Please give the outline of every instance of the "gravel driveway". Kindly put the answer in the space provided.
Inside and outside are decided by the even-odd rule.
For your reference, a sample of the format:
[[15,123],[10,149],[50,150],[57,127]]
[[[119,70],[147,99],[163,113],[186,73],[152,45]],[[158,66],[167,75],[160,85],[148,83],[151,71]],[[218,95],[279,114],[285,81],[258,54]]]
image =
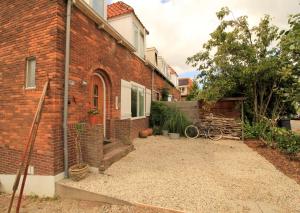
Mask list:
[[152,136],[146,139],[136,139],[134,143],[136,150],[109,168],[104,175],[94,173],[84,180],[77,183],[64,179],[62,183],[132,202],[142,203],[190,212],[300,212],[300,186],[293,180],[287,177],[266,160],[241,142],[228,140],[213,142],[204,139],[192,140],[182,139],[174,141],[162,136],[156,137]]

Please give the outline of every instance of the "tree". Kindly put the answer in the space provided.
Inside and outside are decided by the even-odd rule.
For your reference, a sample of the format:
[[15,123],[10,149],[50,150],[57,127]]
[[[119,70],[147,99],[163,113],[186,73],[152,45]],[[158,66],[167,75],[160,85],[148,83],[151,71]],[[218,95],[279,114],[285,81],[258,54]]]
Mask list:
[[247,16],[243,16],[236,18],[230,18],[231,11],[225,6],[216,14],[220,22],[219,26],[210,34],[210,38],[203,46],[203,50],[191,57],[187,58],[187,63],[191,64],[200,71],[198,77],[203,85],[203,89],[199,95],[207,101],[214,101],[226,96],[243,96],[247,97],[247,110],[254,121],[258,121],[267,117],[275,119],[284,112],[290,110],[291,102],[295,100],[296,96],[295,92],[299,86],[299,73],[294,72],[294,63],[287,63],[287,52],[284,56],[279,44],[281,36],[277,27],[271,24],[271,20],[268,15],[264,16],[260,21],[258,25],[250,28],[247,20]]
[[189,93],[187,97],[186,98],[188,101],[197,100],[199,99],[199,90],[200,92],[199,86],[197,80],[194,79]]

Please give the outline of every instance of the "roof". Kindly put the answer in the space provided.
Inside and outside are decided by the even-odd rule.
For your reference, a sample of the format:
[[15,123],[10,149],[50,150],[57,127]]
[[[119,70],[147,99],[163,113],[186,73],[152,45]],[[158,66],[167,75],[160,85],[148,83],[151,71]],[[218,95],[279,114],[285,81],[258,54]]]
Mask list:
[[176,74],[174,75],[178,76],[177,72],[170,66],[168,66],[168,70],[169,69],[171,74]]
[[111,4],[107,6],[107,17],[108,19],[111,18],[122,15],[127,14],[134,12],[134,9],[132,7],[121,1],[118,1],[118,2]]
[[178,81],[178,85],[181,86],[190,85],[192,83],[192,79],[190,78],[179,78]]
[[129,5],[121,1],[119,1],[108,5],[107,8],[107,19],[109,19],[123,15],[133,13],[134,15],[140,23],[145,29],[147,34],[149,34],[149,32],[140,20],[135,13],[134,9]]

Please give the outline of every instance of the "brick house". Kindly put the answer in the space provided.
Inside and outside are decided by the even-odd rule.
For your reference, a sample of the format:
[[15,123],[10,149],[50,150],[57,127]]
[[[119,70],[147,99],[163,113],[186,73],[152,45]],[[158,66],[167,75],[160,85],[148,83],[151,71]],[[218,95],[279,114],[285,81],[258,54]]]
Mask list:
[[[55,182],[63,178],[69,166],[75,164],[74,125],[80,122],[85,123],[85,128],[80,140],[82,145],[84,161],[88,163],[94,171],[103,170],[114,161],[132,150],[132,145],[128,142],[138,136],[139,131],[148,127],[151,101],[155,95],[153,91],[159,91],[163,88],[168,88],[173,97],[180,98],[180,94],[170,79],[163,75],[160,70],[141,55],[142,49],[138,49],[107,21],[107,17],[112,17],[107,7],[105,0],[21,0],[5,0],[0,2],[0,151],[0,190],[10,192],[12,187],[16,170],[30,130],[31,125],[44,83],[49,77],[50,81],[43,109],[30,168],[30,173],[24,193],[32,193],[40,195],[52,196],[55,192]],[[88,125],[88,112],[91,108],[95,108],[100,112],[97,116],[97,125],[93,126]],[[134,13],[133,9],[128,6],[129,10]]]
[[178,87],[180,91],[181,96],[181,100],[186,100],[186,97],[190,94],[190,90],[191,90],[193,84],[193,80],[190,78],[179,78],[178,81]]

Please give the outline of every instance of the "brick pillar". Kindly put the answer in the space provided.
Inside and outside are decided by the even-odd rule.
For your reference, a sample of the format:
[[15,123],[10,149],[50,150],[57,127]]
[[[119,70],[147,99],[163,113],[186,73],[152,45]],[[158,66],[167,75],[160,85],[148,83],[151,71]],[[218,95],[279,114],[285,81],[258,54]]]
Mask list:
[[[91,126],[87,124],[82,124],[83,126],[83,130],[80,135],[78,139],[80,141],[82,153],[83,162],[84,162],[93,167],[99,167],[100,163],[103,158],[103,125],[98,124],[100,125]],[[69,153],[69,165],[71,166],[75,164],[76,162],[76,157],[77,153],[76,152],[75,137],[76,135],[75,124],[70,124],[69,127],[68,143]]]

